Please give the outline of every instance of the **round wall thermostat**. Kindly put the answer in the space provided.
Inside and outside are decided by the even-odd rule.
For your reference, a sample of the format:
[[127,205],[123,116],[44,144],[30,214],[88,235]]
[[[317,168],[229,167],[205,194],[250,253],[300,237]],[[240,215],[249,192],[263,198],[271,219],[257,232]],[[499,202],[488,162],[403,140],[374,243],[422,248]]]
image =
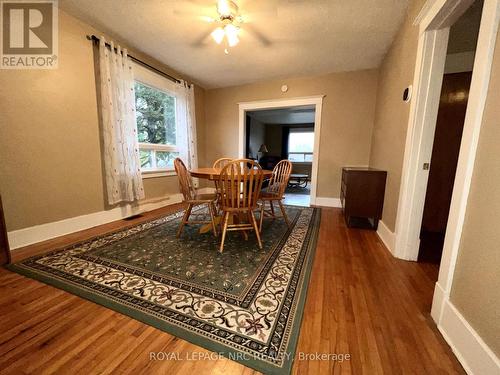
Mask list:
[[406,88],[405,89],[403,93],[403,101],[405,102],[409,102],[411,100],[412,94],[412,85],[411,85]]
[[284,93],[288,91],[288,86],[286,85],[282,85],[281,87],[281,91]]

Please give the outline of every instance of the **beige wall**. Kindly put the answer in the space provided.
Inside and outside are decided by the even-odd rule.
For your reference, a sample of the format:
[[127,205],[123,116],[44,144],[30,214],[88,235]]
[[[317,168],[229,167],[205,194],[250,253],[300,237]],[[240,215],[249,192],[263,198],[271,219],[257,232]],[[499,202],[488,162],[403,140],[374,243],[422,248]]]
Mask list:
[[259,153],[260,146],[265,143],[265,124],[254,118],[250,118],[249,150],[248,148],[247,152],[251,154],[253,158],[257,158]]
[[278,125],[270,124],[265,125],[265,142],[269,152],[267,155],[281,157],[282,151],[282,137],[283,131],[282,126]]
[[499,229],[500,217],[500,64],[500,33],[498,33],[491,77],[476,158],[459,253],[454,275],[451,294],[451,301],[492,350],[500,356],[500,233]]
[[[271,81],[206,91],[206,127],[207,135],[206,162],[209,163],[219,157],[226,156],[236,157],[238,153],[238,102],[299,97],[325,94],[323,105],[319,160],[318,187],[318,197],[339,197],[340,173],[341,167],[345,165],[368,165],[369,154],[374,115],[378,72],[374,69],[354,72],[338,73],[314,77]],[[284,94],[279,89],[285,83],[289,86],[288,92]]]
[[[54,70],[0,70],[0,187],[5,211],[7,228],[10,231],[99,211],[106,209],[103,185],[92,44],[85,38],[85,34],[101,34],[85,24],[59,10],[59,68]],[[175,176],[144,180],[147,199],[155,200],[177,191],[177,184]],[[203,139],[204,103],[204,91],[199,89],[196,94],[200,138]],[[164,70],[168,69],[149,58],[148,62]],[[141,58],[147,59],[139,53],[132,51]]]
[[403,90],[412,83],[414,73],[418,40],[418,27],[413,26],[413,22],[426,0],[415,0],[411,4],[406,18],[381,66],[380,71],[375,120],[370,158],[370,166],[388,171],[383,216],[382,220],[390,230],[394,232],[396,219],[405,143],[409,114],[410,105],[402,100]]

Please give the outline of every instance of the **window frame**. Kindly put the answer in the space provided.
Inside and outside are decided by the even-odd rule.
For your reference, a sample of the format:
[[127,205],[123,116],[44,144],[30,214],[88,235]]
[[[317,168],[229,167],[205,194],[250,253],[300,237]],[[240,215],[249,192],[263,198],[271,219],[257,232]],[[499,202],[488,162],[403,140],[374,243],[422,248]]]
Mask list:
[[[303,155],[304,159],[303,161],[291,161],[292,163],[297,164],[311,164],[313,160],[309,161],[304,160],[308,154],[309,155],[313,156],[315,152],[312,152],[290,151],[290,137],[288,140],[288,152],[287,156],[290,161],[290,155]],[[313,151],[314,149],[314,128],[292,128],[288,131],[290,135],[294,133],[311,133],[313,136]]]
[[[180,152],[178,144],[178,106],[177,104],[178,96],[175,91],[175,84],[166,78],[134,62],[134,81],[164,93],[170,96],[174,97],[176,138],[176,145],[158,144],[143,142],[138,142],[139,150],[151,151],[152,155],[151,159],[152,167],[146,169],[141,167],[141,174],[143,178],[150,178],[176,175],[174,167],[160,168],[156,167],[156,152],[160,151],[167,152]],[[136,113],[137,109],[135,107],[135,117]],[[137,130],[137,138],[139,134]]]
[[[313,156],[313,152],[288,152],[288,160],[289,160],[293,163],[298,164],[302,163],[303,164],[310,164],[312,163],[312,159],[311,161],[306,161],[305,159],[306,155],[310,155]],[[302,161],[295,161],[290,159],[290,155],[302,155],[304,156],[304,160]]]

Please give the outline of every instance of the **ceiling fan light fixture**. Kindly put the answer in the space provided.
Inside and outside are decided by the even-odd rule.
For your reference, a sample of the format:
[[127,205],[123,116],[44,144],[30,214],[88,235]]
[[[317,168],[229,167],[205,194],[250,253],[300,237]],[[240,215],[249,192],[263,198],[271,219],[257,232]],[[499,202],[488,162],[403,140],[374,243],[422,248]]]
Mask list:
[[230,17],[232,12],[231,7],[231,5],[228,0],[218,0],[217,5],[217,10],[219,14],[223,17]]
[[236,46],[239,42],[238,34],[239,30],[239,28],[238,28],[232,24],[227,24],[224,28],[224,30],[229,46],[232,47]]
[[229,38],[228,36],[228,44],[230,47],[234,47],[235,46],[239,43],[239,39],[238,36],[236,36]]
[[221,27],[217,27],[211,34],[212,37],[217,44],[221,44],[222,40],[223,41],[225,33],[223,29]]

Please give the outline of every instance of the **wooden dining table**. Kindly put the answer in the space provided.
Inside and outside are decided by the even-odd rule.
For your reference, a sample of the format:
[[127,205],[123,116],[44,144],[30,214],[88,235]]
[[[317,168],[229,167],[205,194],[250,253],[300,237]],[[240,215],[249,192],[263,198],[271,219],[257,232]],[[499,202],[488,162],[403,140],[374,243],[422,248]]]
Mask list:
[[[221,173],[222,169],[218,168],[204,167],[206,168],[194,168],[189,171],[191,176],[195,178],[205,179],[212,181],[218,180]],[[208,232],[212,230],[210,223],[205,225],[201,226],[199,232],[204,233]],[[273,172],[270,170],[263,170],[263,178],[268,179],[271,177]],[[219,224],[222,218],[218,216],[215,219],[216,224]],[[232,223],[233,218],[231,215],[230,220]]]
[[[207,167],[203,168],[194,168],[189,171],[192,177],[210,180],[214,181],[218,179],[222,170],[223,169],[216,168]],[[267,179],[271,177],[273,172],[270,170],[263,170],[263,175],[264,179]]]

